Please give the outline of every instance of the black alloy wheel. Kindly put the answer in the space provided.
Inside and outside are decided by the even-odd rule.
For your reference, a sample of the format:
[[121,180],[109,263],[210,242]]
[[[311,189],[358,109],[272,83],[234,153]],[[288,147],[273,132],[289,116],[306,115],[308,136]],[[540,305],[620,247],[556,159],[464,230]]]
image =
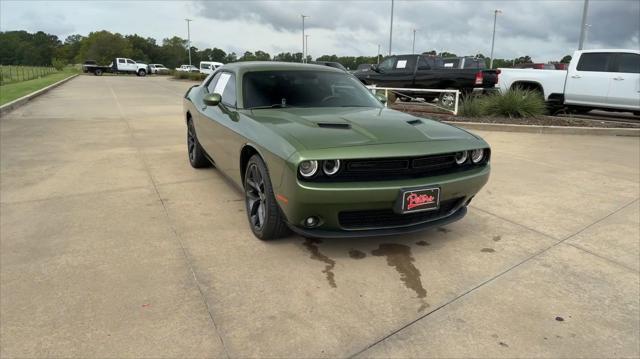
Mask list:
[[249,160],[246,169],[244,178],[245,200],[245,205],[250,226],[252,231],[256,237],[262,240],[272,240],[285,235],[290,232],[280,208],[276,202],[267,168],[260,155],[253,155]]
[[266,216],[266,197],[264,180],[260,172],[256,163],[252,163],[248,168],[246,180],[246,205],[248,214],[252,227],[259,231],[264,227]]
[[188,155],[189,161],[192,167],[197,168],[202,168],[209,167],[211,164],[206,157],[202,148],[199,143],[192,120],[188,120],[187,125],[187,137]]

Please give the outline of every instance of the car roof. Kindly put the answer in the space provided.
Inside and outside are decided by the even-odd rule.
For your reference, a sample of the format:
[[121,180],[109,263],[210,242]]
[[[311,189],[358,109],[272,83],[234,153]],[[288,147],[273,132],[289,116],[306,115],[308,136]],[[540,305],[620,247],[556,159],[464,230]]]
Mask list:
[[294,71],[298,70],[321,71],[343,73],[344,71],[333,67],[322,65],[298,63],[281,62],[273,61],[248,61],[244,62],[237,62],[224,65],[221,69],[233,72],[240,75],[247,72],[260,71],[288,71],[286,70]]

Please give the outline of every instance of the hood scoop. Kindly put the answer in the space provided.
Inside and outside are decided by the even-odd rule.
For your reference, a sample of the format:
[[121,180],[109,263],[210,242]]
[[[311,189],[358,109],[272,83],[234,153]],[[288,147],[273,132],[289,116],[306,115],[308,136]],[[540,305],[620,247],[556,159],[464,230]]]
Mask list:
[[424,123],[419,119],[413,119],[415,120],[410,120],[406,122],[409,124],[414,126]]
[[351,125],[346,123],[329,123],[323,122],[325,123],[317,123],[318,127],[324,128],[343,129],[350,129],[351,127]]

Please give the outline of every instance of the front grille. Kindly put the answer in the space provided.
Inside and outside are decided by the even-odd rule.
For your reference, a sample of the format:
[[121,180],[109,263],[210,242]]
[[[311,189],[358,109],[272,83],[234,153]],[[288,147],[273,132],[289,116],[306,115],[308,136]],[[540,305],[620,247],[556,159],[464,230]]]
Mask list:
[[355,159],[343,159],[341,169],[336,175],[329,177],[320,172],[316,177],[309,179],[299,177],[301,180],[317,182],[343,182],[366,181],[378,181],[412,179],[453,173],[468,170],[480,166],[485,165],[488,160],[489,154],[487,150],[487,158],[478,165],[473,165],[469,159],[466,164],[460,165],[455,164],[455,153],[450,153],[415,157],[393,158]]
[[342,228],[356,230],[401,227],[415,225],[434,220],[447,215],[458,206],[464,198],[453,199],[442,201],[438,210],[399,214],[390,209],[369,210],[357,211],[343,211],[338,214],[339,223]]

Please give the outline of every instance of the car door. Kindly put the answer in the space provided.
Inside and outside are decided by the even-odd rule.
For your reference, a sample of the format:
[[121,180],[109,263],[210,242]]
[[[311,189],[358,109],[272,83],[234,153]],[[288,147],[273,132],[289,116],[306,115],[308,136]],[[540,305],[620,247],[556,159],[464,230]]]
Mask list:
[[[221,93],[222,97],[221,105],[216,108],[213,114],[218,119],[217,138],[218,150],[223,157],[218,166],[231,177],[234,178],[239,175],[239,157],[241,149],[246,141],[244,137],[240,135],[242,123],[240,123],[240,117],[237,111],[237,84],[235,74],[224,71],[220,74],[220,79],[213,92]],[[228,81],[224,79],[228,77]]]
[[585,106],[596,107],[600,106],[607,107],[607,97],[609,86],[612,77],[612,69],[615,53],[603,52],[585,52],[581,54],[577,64],[572,63],[567,74],[565,89],[565,103]]
[[389,87],[393,88],[404,87],[404,88],[411,87],[413,83],[413,77],[415,66],[415,57],[397,56],[386,57],[376,68],[376,71],[368,71],[364,78],[366,83],[375,84],[379,87]]
[[126,71],[127,66],[126,63],[126,59],[120,58],[117,59],[117,64],[116,69],[119,71]]
[[126,59],[126,71],[132,72],[136,72],[137,70],[137,66],[136,62],[130,59]]
[[616,53],[615,58],[613,72],[609,74],[611,78],[608,91],[607,99],[608,105],[614,108],[629,109],[636,111],[640,110],[640,54],[634,53]]
[[[227,146],[229,142],[229,136],[233,136],[232,132],[231,125],[235,118],[234,113],[236,108],[235,75],[229,72],[218,72],[206,86],[206,94],[213,93],[219,93],[222,97],[222,101],[220,105],[216,106],[204,106],[204,102],[201,105],[203,121],[201,121],[200,129],[196,128],[196,131],[202,131],[203,136],[202,141],[203,146],[207,152],[214,160],[219,169],[225,171],[232,165],[232,160],[228,157],[233,154]],[[200,134],[198,138],[200,141]]]

